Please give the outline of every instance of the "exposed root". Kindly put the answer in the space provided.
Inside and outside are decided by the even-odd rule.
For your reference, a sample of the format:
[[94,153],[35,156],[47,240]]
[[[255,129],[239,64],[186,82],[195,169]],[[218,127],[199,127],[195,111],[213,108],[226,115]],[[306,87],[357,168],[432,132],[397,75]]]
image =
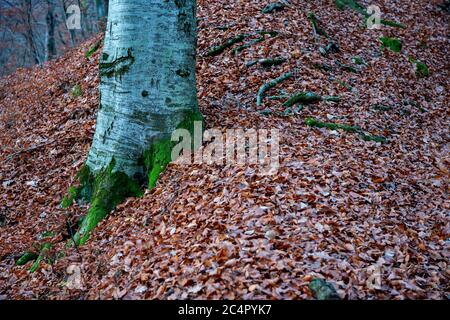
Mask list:
[[267,14],[272,13],[276,11],[280,11],[284,9],[285,5],[283,3],[279,2],[274,2],[269,4],[262,9],[262,12]]
[[315,14],[311,12],[309,13],[308,14],[308,18],[310,21],[312,26],[313,32],[315,36],[323,36],[327,38],[328,38],[328,34],[319,26],[319,21],[315,15]]
[[323,97],[312,92],[302,92],[294,95],[283,104],[283,106],[287,107],[291,107],[298,103],[305,104],[311,104],[323,101],[339,102],[340,101],[340,97],[334,96],[325,96]]
[[259,64],[264,67],[267,68],[271,68],[269,67],[280,65],[287,61],[287,59],[286,58],[278,57],[276,58],[268,58],[252,61],[246,64],[247,67],[249,67]]
[[270,81],[271,82],[266,83],[262,86],[260,88],[257,95],[257,106],[261,106],[264,97],[264,93],[271,88],[275,87],[278,84],[292,77],[293,75],[292,71],[287,73],[275,79]]
[[387,139],[382,136],[375,136],[365,133],[360,127],[347,125],[345,124],[340,124],[328,122],[322,122],[316,119],[312,118],[308,118],[305,120],[305,124],[312,127],[325,128],[332,130],[342,130],[353,133],[357,133],[363,140],[368,141],[373,141],[381,143],[386,143]]
[[208,51],[207,56],[214,56],[218,55],[224,51],[226,49],[232,46],[237,43],[241,42],[250,35],[244,34],[239,34],[239,35],[226,41],[224,44],[217,46],[214,47]]
[[336,290],[332,284],[322,279],[316,278],[311,281],[309,285],[309,289],[310,289],[317,300],[339,300],[341,299]]

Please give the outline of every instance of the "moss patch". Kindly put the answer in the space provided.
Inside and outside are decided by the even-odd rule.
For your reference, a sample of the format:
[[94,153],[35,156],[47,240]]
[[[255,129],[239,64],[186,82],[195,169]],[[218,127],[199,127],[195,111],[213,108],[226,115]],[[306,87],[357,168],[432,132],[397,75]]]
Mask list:
[[402,48],[402,44],[400,40],[395,38],[385,37],[381,37],[380,40],[382,45],[381,46],[382,50],[386,49],[384,48],[388,48],[392,51],[397,53],[401,52]]
[[37,259],[38,256],[39,255],[34,252],[27,251],[16,261],[16,265],[21,266],[22,266],[29,262],[29,261],[33,261],[36,259]]
[[78,84],[77,84],[72,88],[71,93],[72,97],[76,98],[82,96],[83,93],[80,85]]
[[[161,173],[171,161],[171,154],[173,147],[179,142],[171,141],[171,136],[170,136],[157,140],[152,144],[149,149],[144,152],[143,157],[144,166],[145,170],[148,174],[148,188],[153,189],[156,185],[156,183]],[[194,121],[203,121],[203,117],[199,111],[195,111],[187,113],[184,119],[177,127],[177,129],[187,129],[192,135],[194,131]]]
[[414,64],[415,68],[415,72],[417,76],[417,77],[421,78],[428,77],[430,74],[429,70],[426,64],[422,62],[411,57],[409,57],[409,61]]
[[80,179],[81,185],[78,190],[82,190],[83,188],[87,188],[86,184],[91,184],[90,188],[92,191],[91,202],[91,206],[81,224],[80,228],[73,238],[77,245],[82,245],[88,240],[89,234],[102,219],[119,204],[128,197],[135,197],[142,196],[143,192],[139,184],[130,178],[125,173],[118,171],[113,171],[116,163],[114,157],[108,166],[95,175],[87,171],[89,169],[86,165],[83,170],[83,175]]

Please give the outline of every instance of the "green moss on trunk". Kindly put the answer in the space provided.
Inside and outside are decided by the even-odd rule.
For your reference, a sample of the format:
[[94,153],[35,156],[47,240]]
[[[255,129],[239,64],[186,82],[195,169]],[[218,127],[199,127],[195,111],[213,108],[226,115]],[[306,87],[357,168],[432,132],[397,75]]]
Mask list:
[[[171,137],[169,136],[158,140],[153,143],[148,150],[145,151],[143,155],[144,161],[144,166],[145,170],[148,174],[148,188],[153,189],[156,185],[156,183],[161,173],[171,161],[171,153],[173,148],[177,142],[171,141]],[[197,120],[203,122],[203,117],[200,112],[194,111],[186,114],[183,121],[177,126],[177,129],[187,129],[192,135],[194,131],[194,124]]]
[[[109,165],[94,176],[86,165],[83,169],[81,185],[79,188],[80,191],[85,188],[90,188],[92,191],[91,202],[91,206],[82,222],[79,230],[74,236],[75,245],[82,245],[88,240],[89,234],[102,219],[119,204],[128,197],[135,197],[142,196],[143,192],[139,184],[130,178],[125,173],[118,171],[114,171],[116,161],[114,157]],[[85,184],[92,184],[90,187]]]

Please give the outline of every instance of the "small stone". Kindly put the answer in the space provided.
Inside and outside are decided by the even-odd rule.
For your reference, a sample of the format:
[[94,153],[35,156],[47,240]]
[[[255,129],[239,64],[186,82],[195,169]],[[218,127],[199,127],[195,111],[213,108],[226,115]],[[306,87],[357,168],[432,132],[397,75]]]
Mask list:
[[315,224],[315,228],[321,233],[324,231],[324,228],[322,224],[318,222],[318,223]]
[[136,292],[134,293],[143,293],[147,291],[149,289],[146,286],[140,285],[136,287],[134,291]]
[[438,94],[439,94],[443,93],[445,89],[444,88],[443,86],[437,86],[435,89]]
[[30,180],[32,181],[27,181],[26,184],[27,186],[36,187],[38,186],[38,182],[34,180]]
[[7,180],[2,183],[3,188],[6,188],[10,186],[14,181],[12,180]]
[[274,230],[268,230],[265,234],[265,238],[266,238],[270,240],[272,240],[276,238],[277,234]]

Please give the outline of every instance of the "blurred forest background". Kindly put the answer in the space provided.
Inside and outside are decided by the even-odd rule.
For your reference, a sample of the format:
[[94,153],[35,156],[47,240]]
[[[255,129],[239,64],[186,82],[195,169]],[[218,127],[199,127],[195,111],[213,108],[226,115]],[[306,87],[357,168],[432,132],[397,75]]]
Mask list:
[[[0,76],[8,75],[21,67],[29,67],[36,64],[41,64],[64,53],[68,49],[76,46],[101,30],[105,23],[108,7],[108,0],[0,0]],[[73,28],[67,25],[67,21],[75,21],[78,11],[80,15],[80,28]]]

